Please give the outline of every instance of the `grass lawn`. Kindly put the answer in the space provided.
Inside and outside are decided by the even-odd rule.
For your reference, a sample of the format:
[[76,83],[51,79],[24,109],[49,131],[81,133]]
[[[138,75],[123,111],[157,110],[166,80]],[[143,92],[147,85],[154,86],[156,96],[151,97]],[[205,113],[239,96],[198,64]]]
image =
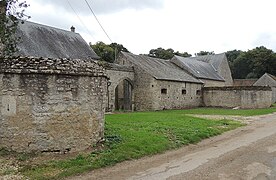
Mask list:
[[83,153],[67,159],[50,161],[38,164],[30,163],[33,157],[28,158],[24,158],[20,162],[21,167],[20,172],[24,175],[31,179],[58,179],[72,175],[74,175],[98,168],[112,165],[127,160],[136,159],[144,156],[151,155],[163,152],[167,150],[174,149],[192,143],[196,143],[205,138],[211,137],[236,128],[242,126],[240,122],[228,120],[208,120],[189,116],[185,114],[202,114],[235,115],[249,116],[254,115],[267,114],[272,112],[276,112],[276,108],[272,108],[259,110],[240,110],[205,108],[197,108],[199,109],[179,110],[173,110],[153,112],[141,112],[129,113],[106,115],[105,134],[106,141],[93,151],[88,153]]

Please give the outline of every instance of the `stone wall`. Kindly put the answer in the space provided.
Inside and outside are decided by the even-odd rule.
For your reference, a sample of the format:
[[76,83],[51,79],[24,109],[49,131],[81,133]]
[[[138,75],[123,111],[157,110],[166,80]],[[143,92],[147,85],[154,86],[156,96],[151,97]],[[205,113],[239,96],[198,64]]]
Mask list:
[[53,152],[76,151],[83,150],[94,144],[103,137],[104,125],[104,112],[107,99],[107,79],[104,68],[93,61],[87,62],[79,60],[57,59],[17,58],[11,59],[0,59],[0,105],[1,109],[0,118],[0,147],[2,147],[22,152],[29,152],[33,151],[44,152]]
[[205,79],[199,79],[204,83],[204,87],[222,87],[226,86],[226,82],[222,81],[218,81]]
[[218,72],[220,76],[221,75],[225,80],[225,86],[233,86],[233,81],[231,72],[228,61],[226,56],[225,55],[221,63],[218,68]]
[[202,84],[191,83],[187,82],[181,82],[161,80],[157,80],[151,76],[143,70],[138,67],[135,67],[134,95],[135,110],[140,111],[158,110],[169,109],[180,109],[184,108],[197,107],[202,105],[202,94],[201,92]]
[[154,98],[156,92],[153,91],[152,86],[152,85],[156,85],[156,83],[155,79],[143,70],[137,66],[136,68],[135,66],[135,76],[133,94],[134,92],[134,110],[139,111],[144,111],[155,110],[156,104],[157,103]]
[[202,105],[202,84],[200,84],[185,82],[166,81],[160,80],[155,80],[154,86],[151,87],[151,92],[152,90],[154,95],[153,98],[148,100],[149,101],[153,101],[154,103],[154,110],[171,109],[181,109],[194,107],[198,107]]
[[207,87],[203,89],[203,101],[206,106],[215,107],[227,107],[229,108],[238,107],[246,109],[252,108],[266,108],[271,106],[272,102],[271,103],[272,95],[272,91],[270,87],[259,87],[249,86],[247,87]]
[[272,87],[272,103],[276,103],[276,87]]

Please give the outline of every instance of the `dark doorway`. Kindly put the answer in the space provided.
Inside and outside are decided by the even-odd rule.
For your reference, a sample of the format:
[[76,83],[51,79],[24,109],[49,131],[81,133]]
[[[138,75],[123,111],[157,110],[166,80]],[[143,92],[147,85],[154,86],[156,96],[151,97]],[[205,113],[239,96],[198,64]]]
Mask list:
[[118,85],[115,90],[115,110],[121,110],[128,111],[132,110],[132,87],[131,83],[127,80],[126,79],[122,81],[118,84]]

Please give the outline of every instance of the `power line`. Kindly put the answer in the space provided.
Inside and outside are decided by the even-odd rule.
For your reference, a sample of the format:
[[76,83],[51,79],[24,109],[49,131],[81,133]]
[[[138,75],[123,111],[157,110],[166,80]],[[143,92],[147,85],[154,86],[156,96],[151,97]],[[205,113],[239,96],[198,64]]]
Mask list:
[[103,27],[99,21],[96,15],[90,5],[87,1],[88,0],[85,0],[85,1],[93,15],[98,23],[105,34],[112,44],[112,42],[113,42]]
[[70,0],[67,0],[67,2],[75,14],[78,18],[81,23],[84,27],[89,35],[96,41],[96,40],[93,35],[92,35],[90,31],[81,19],[73,7],[69,1]]

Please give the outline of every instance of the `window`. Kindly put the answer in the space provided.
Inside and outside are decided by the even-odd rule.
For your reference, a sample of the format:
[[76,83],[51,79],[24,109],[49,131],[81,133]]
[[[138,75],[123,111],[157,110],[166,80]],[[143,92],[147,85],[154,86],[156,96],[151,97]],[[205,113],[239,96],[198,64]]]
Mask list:
[[187,93],[186,89],[182,89],[182,95],[186,95]]
[[163,88],[162,90],[161,88],[161,94],[167,94],[167,89]]
[[196,93],[196,95],[201,95],[201,90],[197,90]]

